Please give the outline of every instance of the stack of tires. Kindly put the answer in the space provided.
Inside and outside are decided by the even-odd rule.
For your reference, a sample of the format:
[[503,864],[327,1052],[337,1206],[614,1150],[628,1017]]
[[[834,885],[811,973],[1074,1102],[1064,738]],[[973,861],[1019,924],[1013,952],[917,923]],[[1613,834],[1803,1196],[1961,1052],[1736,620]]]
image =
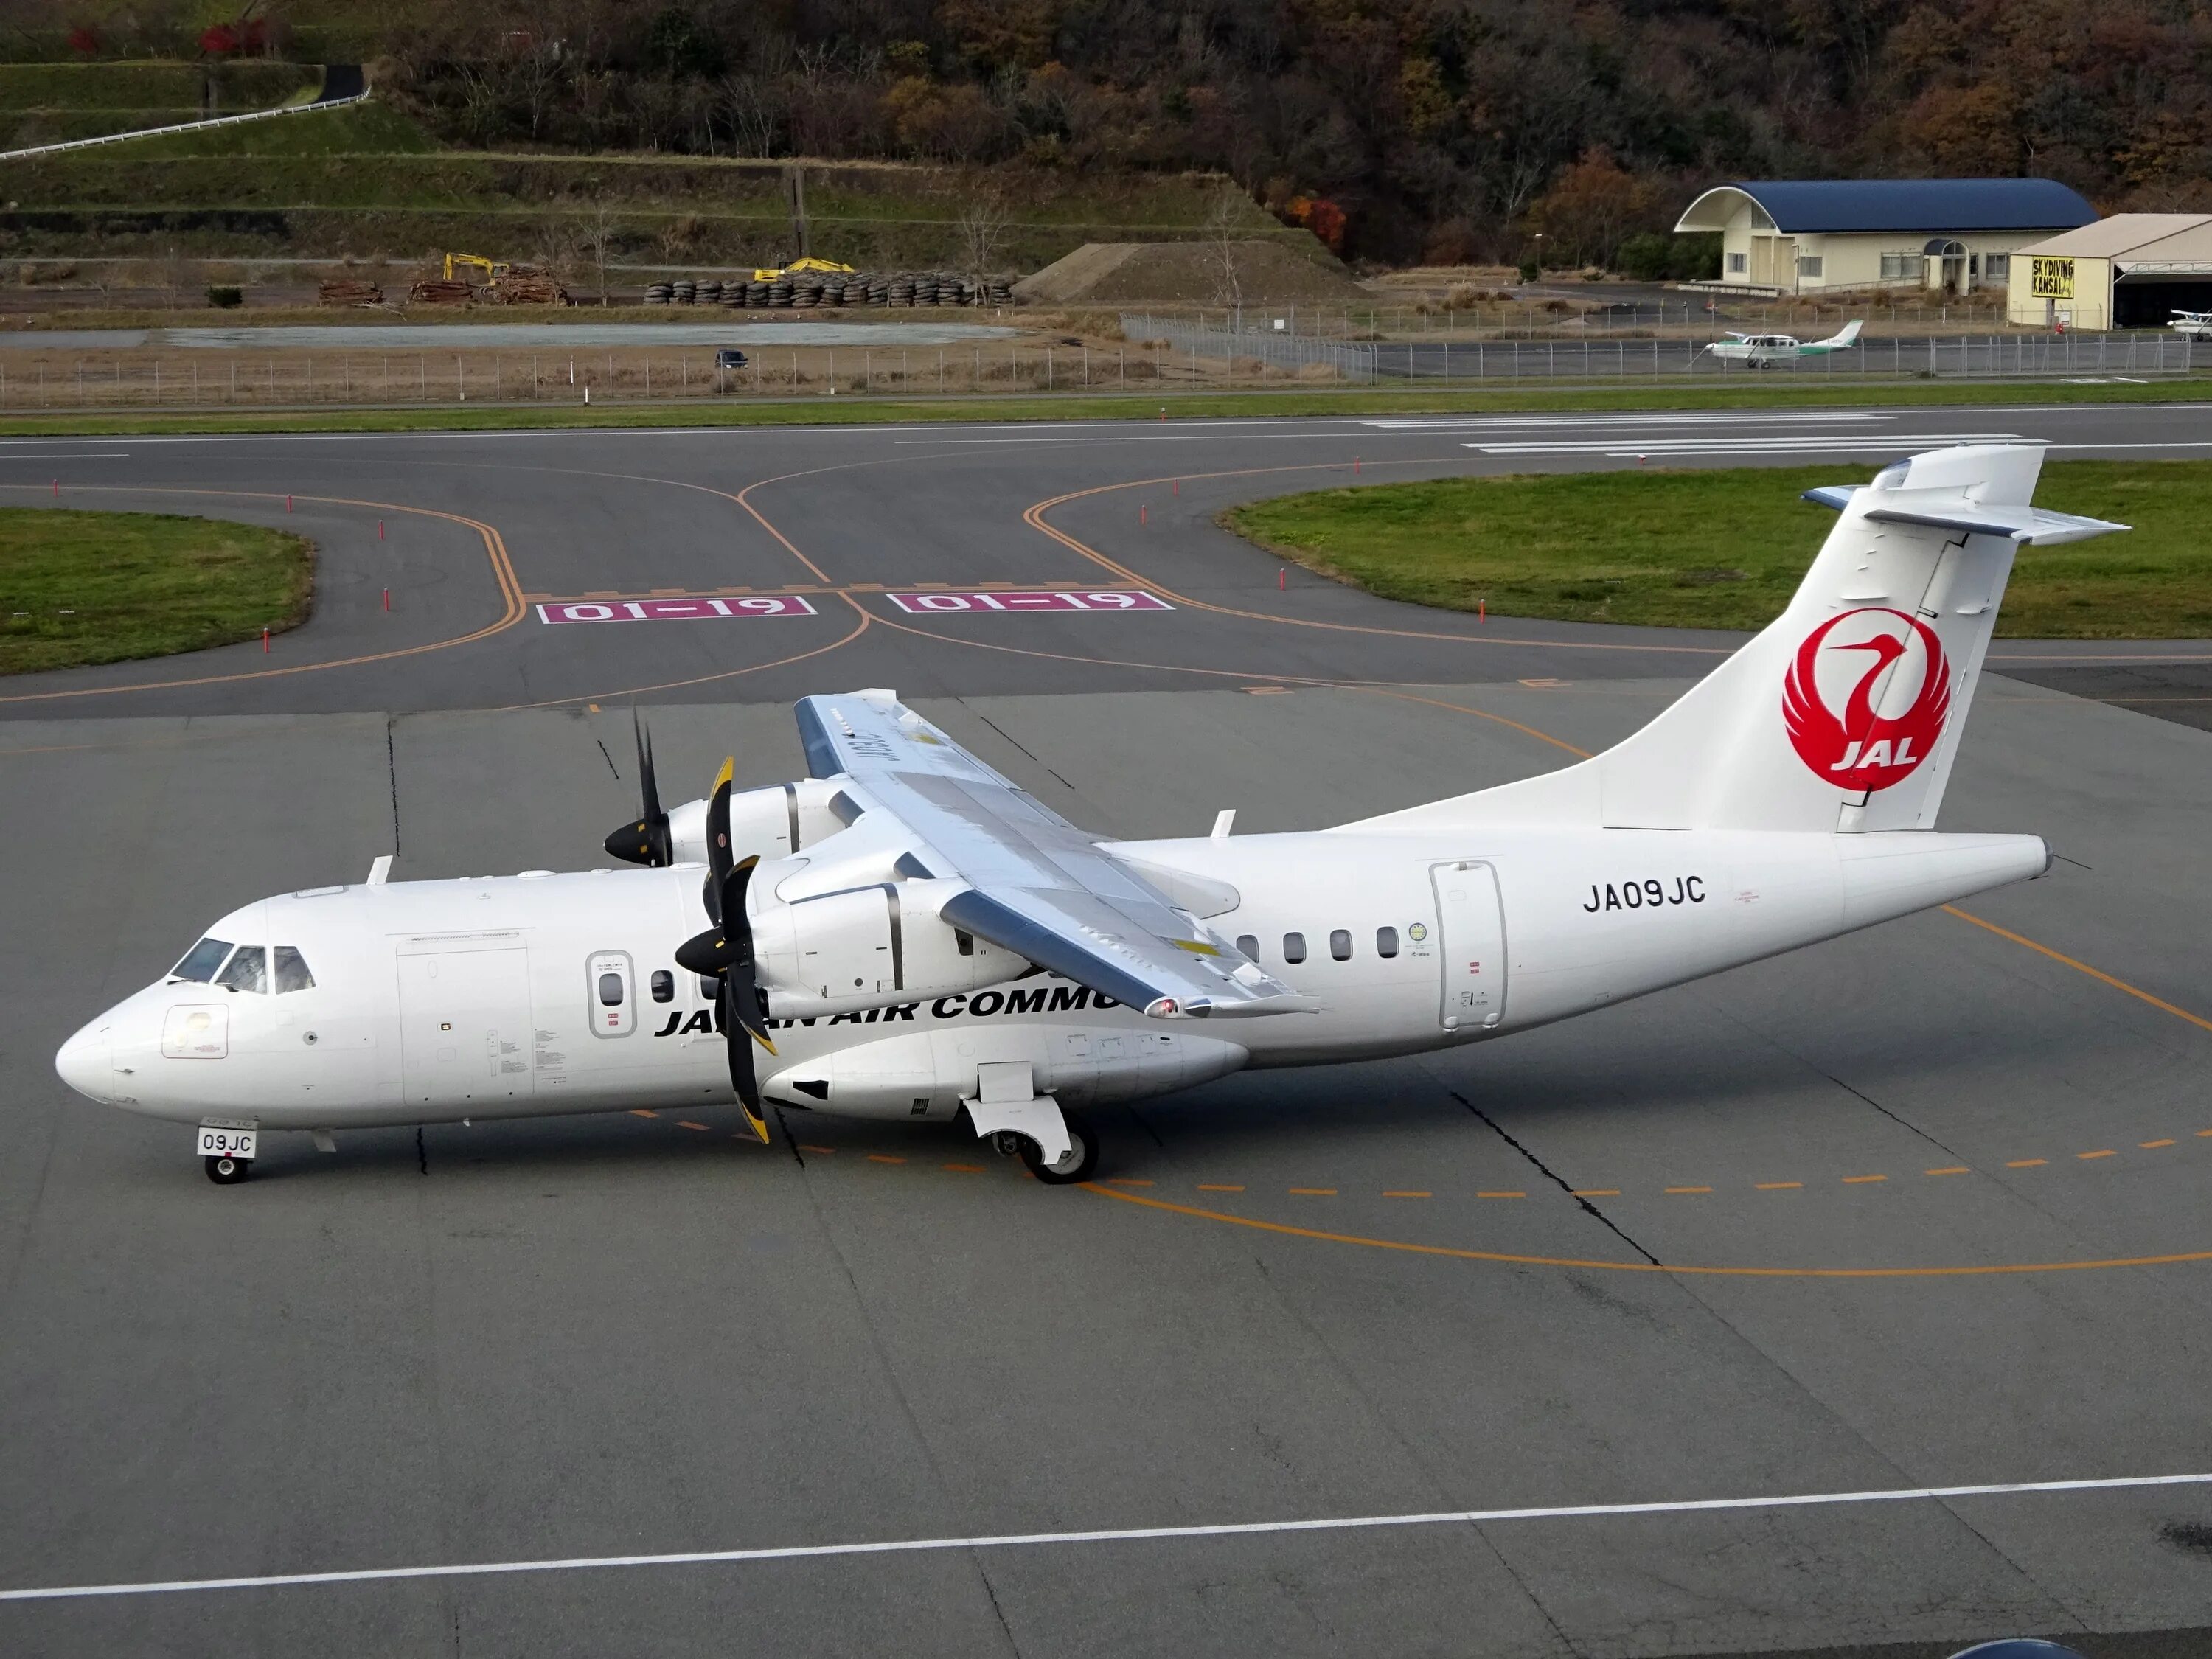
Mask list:
[[1011,286],[1004,281],[972,282],[945,271],[880,275],[801,273],[765,280],[687,278],[655,282],[646,291],[645,304],[714,305],[733,309],[807,309],[821,307],[944,307],[1012,304]]

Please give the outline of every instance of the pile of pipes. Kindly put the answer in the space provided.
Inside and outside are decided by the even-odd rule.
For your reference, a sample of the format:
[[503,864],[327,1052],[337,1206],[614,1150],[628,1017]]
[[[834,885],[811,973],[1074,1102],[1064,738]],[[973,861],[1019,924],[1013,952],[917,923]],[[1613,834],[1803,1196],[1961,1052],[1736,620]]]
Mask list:
[[653,283],[645,293],[646,305],[713,305],[732,309],[799,309],[834,307],[1003,305],[1012,303],[1011,284],[1004,281],[970,281],[948,273],[884,274],[786,273],[770,280],[684,279]]
[[384,297],[380,288],[373,283],[349,278],[321,282],[319,291],[319,302],[322,307],[378,307],[383,304]]

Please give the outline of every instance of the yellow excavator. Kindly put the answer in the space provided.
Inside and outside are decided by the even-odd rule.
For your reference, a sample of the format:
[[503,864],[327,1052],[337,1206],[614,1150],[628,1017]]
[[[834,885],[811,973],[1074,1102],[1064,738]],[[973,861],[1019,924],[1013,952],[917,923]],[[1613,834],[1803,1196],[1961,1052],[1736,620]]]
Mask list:
[[507,263],[493,261],[481,256],[448,252],[443,257],[443,279],[447,282],[454,281],[457,267],[473,267],[482,270],[485,282],[495,282],[508,273],[512,267]]
[[751,275],[754,281],[770,282],[788,275],[806,273],[849,275],[858,274],[858,268],[809,256],[801,258],[781,268],[756,268]]

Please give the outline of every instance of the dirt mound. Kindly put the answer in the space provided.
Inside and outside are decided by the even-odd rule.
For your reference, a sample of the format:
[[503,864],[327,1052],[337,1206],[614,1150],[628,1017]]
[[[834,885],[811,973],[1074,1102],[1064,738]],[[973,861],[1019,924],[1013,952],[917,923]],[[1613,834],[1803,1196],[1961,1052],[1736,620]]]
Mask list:
[[[1031,303],[1069,305],[1146,303],[1221,305],[1228,299],[1219,245],[1187,242],[1089,243],[1014,285],[1015,297]],[[1334,258],[1317,251],[1311,258],[1279,240],[1256,240],[1233,243],[1231,255],[1243,304],[1356,302],[1366,296]]]

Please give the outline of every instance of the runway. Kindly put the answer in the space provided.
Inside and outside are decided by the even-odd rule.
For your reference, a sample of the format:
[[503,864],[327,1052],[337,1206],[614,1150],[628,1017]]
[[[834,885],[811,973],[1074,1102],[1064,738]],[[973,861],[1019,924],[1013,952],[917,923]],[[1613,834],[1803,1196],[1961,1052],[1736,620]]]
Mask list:
[[890,685],[1055,810],[1104,834],[1195,834],[1231,805],[1240,831],[1314,826],[1550,769],[1635,729],[1734,646],[1731,636],[1474,619],[1379,602],[1274,564],[1212,524],[1237,500],[1343,481],[1633,465],[1656,443],[1722,464],[1877,463],[1956,433],[2016,433],[2069,455],[2212,453],[2207,410],[2165,407],[1407,422],[1364,421],[83,441],[0,445],[0,498],[216,514],[301,529],[324,550],[314,619],[260,647],[21,680],[0,689],[9,1017],[0,1045],[15,1154],[0,1171],[0,1402],[16,1466],[0,1510],[0,1645],[10,1652],[603,1652],[1663,1655],[2057,1635],[2094,1656],[2182,1652],[2212,1620],[2212,1491],[2200,1382],[2212,1320],[2206,763],[2204,641],[1996,645],[1945,808],[1945,828],[2034,830],[2063,855],[2051,877],[1490,1047],[1419,1060],[1246,1076],[1097,1118],[1112,1182],[1051,1191],[945,1133],[786,1113],[762,1150],[730,1111],[348,1134],[332,1156],[275,1136],[247,1186],[210,1187],[178,1132],[68,1097],[49,1057],[76,1023],[161,970],[210,915],[265,891],[352,879],[395,850],[399,879],[586,865],[634,801],[629,705],[651,711],[665,788],[736,755],[741,785],[803,771],[787,701],[822,689]]

